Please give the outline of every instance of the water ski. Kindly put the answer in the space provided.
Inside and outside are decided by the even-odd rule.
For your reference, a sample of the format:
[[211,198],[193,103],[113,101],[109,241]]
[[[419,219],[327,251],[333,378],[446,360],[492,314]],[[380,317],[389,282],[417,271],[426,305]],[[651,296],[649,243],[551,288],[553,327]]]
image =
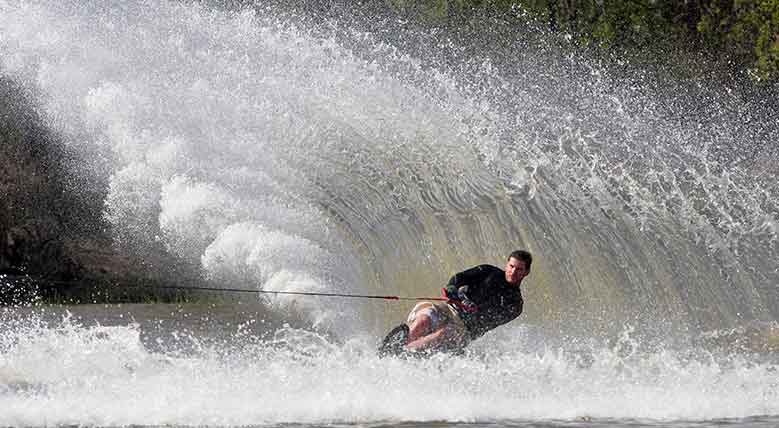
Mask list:
[[406,354],[406,351],[403,346],[406,344],[409,333],[409,327],[405,324],[400,324],[391,330],[383,340],[378,349],[377,355],[381,358],[388,356],[400,356]]

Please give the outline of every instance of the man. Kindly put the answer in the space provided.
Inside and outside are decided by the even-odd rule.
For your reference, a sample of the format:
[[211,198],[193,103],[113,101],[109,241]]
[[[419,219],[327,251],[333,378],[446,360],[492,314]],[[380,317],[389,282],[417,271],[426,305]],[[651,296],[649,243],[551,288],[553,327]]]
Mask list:
[[418,303],[412,310],[405,324],[398,326],[387,336],[379,349],[379,355],[396,354],[423,351],[457,351],[462,349],[471,341],[491,330],[516,318],[521,314],[523,307],[520,285],[523,278],[529,274],[533,256],[527,251],[519,250],[511,253],[507,259],[505,270],[491,265],[480,265],[454,275],[442,291],[448,301],[435,303],[427,301]]

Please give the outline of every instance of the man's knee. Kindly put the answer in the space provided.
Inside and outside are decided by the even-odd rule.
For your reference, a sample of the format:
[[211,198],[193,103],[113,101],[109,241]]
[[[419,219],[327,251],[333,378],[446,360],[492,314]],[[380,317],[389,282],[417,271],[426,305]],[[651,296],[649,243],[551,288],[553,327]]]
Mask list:
[[423,313],[416,316],[414,320],[408,325],[412,335],[423,335],[428,334],[432,328],[432,319],[428,315]]
[[429,329],[433,322],[429,315],[423,313],[417,315],[414,319],[409,325],[409,328],[415,328],[419,329],[421,328],[425,328]]

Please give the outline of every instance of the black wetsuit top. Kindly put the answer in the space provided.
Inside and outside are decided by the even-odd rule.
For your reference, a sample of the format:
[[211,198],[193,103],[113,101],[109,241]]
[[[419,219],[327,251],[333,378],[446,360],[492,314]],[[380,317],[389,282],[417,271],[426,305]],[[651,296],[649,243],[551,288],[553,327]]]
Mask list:
[[501,269],[491,265],[480,265],[456,274],[450,280],[446,287],[447,296],[456,300],[459,287],[468,286],[467,296],[478,308],[478,312],[470,313],[458,309],[459,314],[469,332],[472,339],[476,339],[491,330],[516,318],[522,313],[523,301],[519,286],[509,284],[505,279],[505,272]]

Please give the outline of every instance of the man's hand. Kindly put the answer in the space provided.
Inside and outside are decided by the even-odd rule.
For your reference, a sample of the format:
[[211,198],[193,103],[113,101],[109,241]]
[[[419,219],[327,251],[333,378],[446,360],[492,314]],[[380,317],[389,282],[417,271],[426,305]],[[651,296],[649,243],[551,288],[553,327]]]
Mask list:
[[448,299],[448,302],[460,308],[467,313],[474,313],[478,311],[478,306],[468,298],[467,294],[468,290],[468,286],[461,286],[455,291],[451,285],[441,289],[443,296]]
[[478,311],[478,306],[473,302],[469,298],[467,294],[469,290],[468,286],[462,286],[458,288],[458,297],[460,301],[459,304],[464,311],[468,313],[474,313]]
[[460,306],[465,312],[470,313],[476,313],[478,310],[478,306],[470,300],[466,298],[467,299],[462,299],[459,303]]

